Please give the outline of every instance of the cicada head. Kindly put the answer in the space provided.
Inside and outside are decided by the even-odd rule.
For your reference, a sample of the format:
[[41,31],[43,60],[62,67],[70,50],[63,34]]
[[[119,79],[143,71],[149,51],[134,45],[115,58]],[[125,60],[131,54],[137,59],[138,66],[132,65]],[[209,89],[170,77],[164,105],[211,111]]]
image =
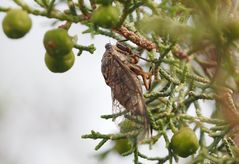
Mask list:
[[112,46],[110,43],[109,44],[108,42],[105,46],[105,49],[108,50],[113,47]]

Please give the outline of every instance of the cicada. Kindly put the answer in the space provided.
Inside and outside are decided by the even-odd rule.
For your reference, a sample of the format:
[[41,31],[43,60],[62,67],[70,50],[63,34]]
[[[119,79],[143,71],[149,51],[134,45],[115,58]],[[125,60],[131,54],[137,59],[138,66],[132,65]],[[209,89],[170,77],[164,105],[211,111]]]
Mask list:
[[150,85],[151,73],[145,72],[143,70],[140,66],[136,65],[139,59],[139,56],[133,53],[130,48],[118,42],[116,45],[106,44],[105,48],[106,50],[103,56],[102,61],[101,70],[104,77],[106,83],[111,89],[113,105],[118,103],[122,106],[133,116],[139,116],[143,118],[144,123],[144,127],[149,131],[149,122],[146,110],[146,105],[144,100],[142,86],[140,81],[138,75],[142,76],[146,89],[149,89]]

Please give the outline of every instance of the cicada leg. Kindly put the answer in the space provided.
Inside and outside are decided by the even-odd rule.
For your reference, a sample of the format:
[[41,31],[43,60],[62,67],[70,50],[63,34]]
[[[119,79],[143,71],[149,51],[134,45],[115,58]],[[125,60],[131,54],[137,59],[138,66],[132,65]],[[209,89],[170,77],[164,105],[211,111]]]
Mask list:
[[130,63],[133,64],[137,64],[139,60],[139,56],[134,54],[130,56]]
[[142,78],[146,89],[148,90],[150,89],[152,74],[150,72],[146,72],[142,69],[143,68],[137,65],[132,64],[129,66],[130,68],[136,75],[140,75]]

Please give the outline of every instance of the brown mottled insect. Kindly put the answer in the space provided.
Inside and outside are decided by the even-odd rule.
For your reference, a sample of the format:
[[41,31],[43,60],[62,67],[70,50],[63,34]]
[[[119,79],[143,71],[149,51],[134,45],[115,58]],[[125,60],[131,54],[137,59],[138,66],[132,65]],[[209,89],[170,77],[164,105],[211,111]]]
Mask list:
[[106,51],[103,56],[101,70],[105,80],[106,84],[111,87],[112,97],[113,101],[113,105],[118,102],[122,106],[134,116],[142,116],[144,121],[145,128],[149,129],[148,120],[146,112],[146,105],[144,100],[143,95],[142,89],[140,81],[137,76],[140,75],[142,76],[146,89],[149,89],[150,85],[151,74],[144,72],[142,68],[136,64],[138,61],[138,56],[133,53],[130,48],[126,46],[121,43],[117,43],[115,46],[110,44],[105,44]]

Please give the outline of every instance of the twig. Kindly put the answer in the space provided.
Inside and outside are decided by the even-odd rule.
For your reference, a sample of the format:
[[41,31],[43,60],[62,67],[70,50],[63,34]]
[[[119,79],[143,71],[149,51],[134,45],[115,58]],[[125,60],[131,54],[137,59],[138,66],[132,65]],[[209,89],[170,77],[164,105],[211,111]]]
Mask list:
[[131,41],[137,45],[148,50],[149,51],[150,51],[156,48],[156,45],[152,42],[146,39],[142,36],[139,35],[134,32],[128,30],[126,27],[122,26],[121,27],[117,29],[113,29],[113,31],[114,31],[125,37],[127,39]]
[[109,139],[105,139],[105,138],[101,140],[99,144],[95,147],[95,150],[99,150]]
[[49,6],[47,10],[48,15],[51,14],[52,11],[54,6],[55,0],[51,0]]
[[94,45],[95,44],[92,44],[88,46],[86,46],[75,44],[74,47],[75,48],[79,50],[81,54],[82,51],[87,51],[92,54],[93,54],[96,49]]
[[124,139],[128,137],[133,137],[137,136],[139,132],[137,131],[133,131],[128,133],[120,134],[122,133],[116,134],[102,134],[98,132],[96,132],[92,130],[91,133],[92,134],[89,134],[81,136],[81,138],[88,139],[86,138],[91,139],[106,139],[115,140]]
[[88,12],[86,7],[84,3],[84,0],[78,0],[78,4],[81,11],[83,15],[88,15]]
[[129,111],[126,110],[115,114],[107,115],[102,115],[101,118],[108,119],[112,119],[110,118],[114,119],[120,116],[127,114]]
[[78,16],[68,15],[59,11],[55,10],[50,12],[52,13],[49,14],[47,10],[42,11],[40,10],[34,9],[29,6],[22,0],[14,0],[15,3],[22,7],[23,10],[25,10],[30,13],[34,15],[39,15],[44,16],[50,18],[54,18],[60,20],[65,20],[71,22],[73,22],[77,23],[85,20],[85,17],[83,16]]
[[0,12],[6,12],[10,10],[12,8],[6,7],[4,7],[0,6]]
[[97,9],[96,8],[96,0],[90,0],[90,3],[93,10]]
[[77,14],[75,6],[75,3],[71,0],[67,0],[67,3],[72,15],[75,15],[76,17]]
[[134,164],[139,164],[138,157],[138,146],[136,141],[133,142],[135,142],[134,145]]

